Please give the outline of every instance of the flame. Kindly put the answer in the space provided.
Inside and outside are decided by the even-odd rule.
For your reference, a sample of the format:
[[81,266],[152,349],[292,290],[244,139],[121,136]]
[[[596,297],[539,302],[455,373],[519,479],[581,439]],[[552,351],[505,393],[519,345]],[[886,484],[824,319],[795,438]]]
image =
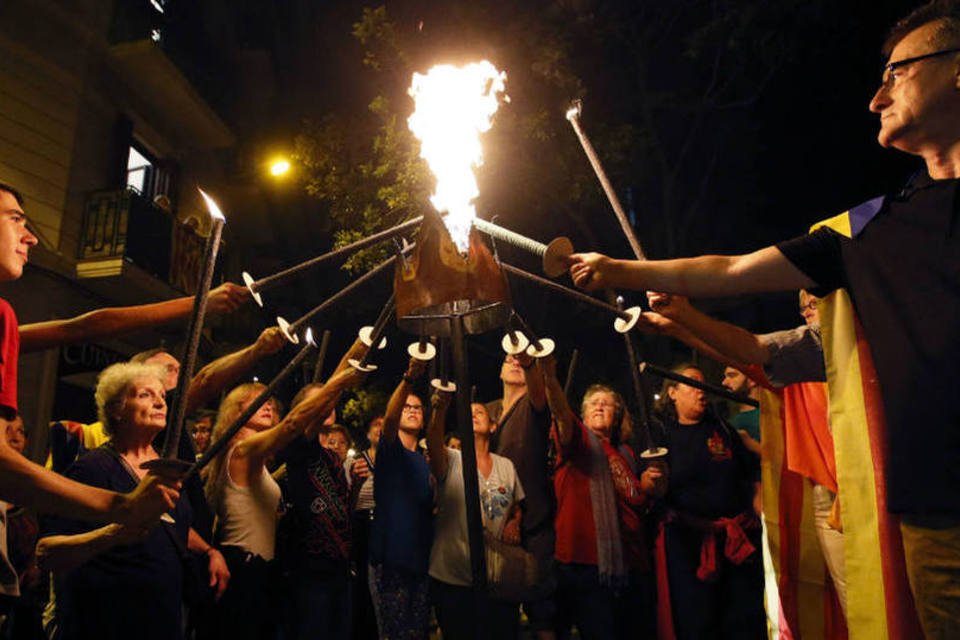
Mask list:
[[408,120],[408,127],[421,142],[420,156],[426,160],[437,179],[437,189],[430,201],[439,213],[445,213],[444,222],[454,242],[463,254],[467,251],[472,220],[476,217],[474,202],[479,194],[474,169],[482,165],[483,158],[479,135],[489,130],[505,89],[506,73],[497,70],[488,60],[462,66],[436,65],[425,74],[414,73],[409,93],[415,101],[415,110]]
[[218,220],[225,220],[225,217],[216,202],[206,193],[198,187],[198,189],[206,204],[211,217]]

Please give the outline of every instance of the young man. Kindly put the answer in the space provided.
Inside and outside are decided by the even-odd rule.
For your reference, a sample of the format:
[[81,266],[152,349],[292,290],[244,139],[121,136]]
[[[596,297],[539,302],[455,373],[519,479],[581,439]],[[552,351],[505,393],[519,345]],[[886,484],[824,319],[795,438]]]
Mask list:
[[[38,511],[91,520],[112,521],[139,525],[154,522],[175,504],[178,494],[176,488],[163,485],[156,476],[147,476],[133,493],[124,495],[90,487],[67,479],[31,462],[9,447],[5,438],[0,438],[0,499],[30,507]],[[22,197],[10,186],[0,184],[0,280],[15,280],[21,276],[31,247],[37,245],[37,238],[27,229]],[[17,372],[19,335],[16,316],[10,304],[0,298],[0,410],[11,418],[17,412]]]
[[[858,206],[808,235],[743,256],[704,256],[690,259],[646,262],[616,261],[597,254],[575,256],[571,273],[579,286],[639,288],[701,296],[804,288],[821,297],[843,289],[825,300],[824,326],[831,326],[830,345],[825,341],[832,404],[851,398],[843,390],[862,394],[861,412],[879,396],[885,416],[886,430],[846,431],[840,424],[833,424],[838,452],[848,440],[860,449],[860,458],[885,454],[878,468],[857,468],[867,476],[863,492],[845,501],[844,511],[855,523],[869,517],[892,521],[894,534],[866,537],[867,544],[881,547],[877,584],[890,571],[897,571],[895,549],[901,550],[924,634],[930,638],[960,636],[960,523],[960,449],[960,417],[953,396],[960,382],[960,293],[956,285],[960,254],[955,227],[960,156],[960,4],[955,0],[937,0],[920,7],[895,26],[883,49],[888,61],[869,109],[880,116],[879,144],[922,158],[926,166],[904,188]],[[866,611],[855,615],[855,600],[847,601],[851,626],[870,625],[882,617]],[[888,615],[878,633],[910,633],[903,616]],[[885,474],[885,487],[873,487],[874,473]],[[871,382],[874,362],[879,385]]]

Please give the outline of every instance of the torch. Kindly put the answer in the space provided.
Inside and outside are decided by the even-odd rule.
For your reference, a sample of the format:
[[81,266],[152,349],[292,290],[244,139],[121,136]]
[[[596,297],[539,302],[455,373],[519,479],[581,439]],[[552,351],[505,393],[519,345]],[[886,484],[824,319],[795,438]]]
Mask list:
[[420,216],[337,249],[321,255],[267,277],[256,280],[247,272],[242,273],[243,281],[259,306],[263,307],[261,292],[279,285],[297,275],[330,260],[350,254],[394,237],[418,226],[422,221],[422,216]]
[[195,368],[200,337],[204,322],[207,301],[220,244],[225,218],[215,201],[204,192],[198,189],[208,209],[213,223],[205,246],[203,267],[194,300],[193,310],[189,325],[184,355],[181,359],[182,365],[176,388],[175,405],[172,412],[172,420],[168,425],[164,439],[161,454],[163,458],[177,458],[185,415],[187,390]]

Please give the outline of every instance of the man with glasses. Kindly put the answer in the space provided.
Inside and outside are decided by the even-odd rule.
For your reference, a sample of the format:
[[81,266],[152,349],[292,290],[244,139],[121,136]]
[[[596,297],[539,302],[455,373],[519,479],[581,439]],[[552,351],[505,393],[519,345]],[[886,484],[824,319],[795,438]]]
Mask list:
[[516,355],[506,355],[501,367],[502,398],[488,403],[486,409],[490,417],[496,423],[494,452],[509,459],[515,468],[526,495],[522,524],[522,546],[537,558],[540,565],[544,588],[535,598],[523,603],[524,611],[528,619],[528,627],[540,639],[552,639],[556,611],[552,596],[555,535],[553,523],[555,511],[555,503],[548,458],[550,421],[550,413],[547,407],[542,373],[534,358],[523,352]]
[[[960,243],[957,188],[960,164],[960,1],[936,0],[917,9],[895,26],[882,51],[887,57],[881,85],[868,105],[880,118],[879,144],[922,158],[925,165],[903,189],[870,201],[826,222],[810,234],[744,256],[706,256],[683,260],[640,263],[614,260],[595,254],[575,256],[571,273],[579,286],[653,289],[698,296],[806,288],[825,298],[820,310],[825,326],[824,340],[839,477],[846,494],[850,486],[845,475],[859,483],[843,504],[845,522],[866,529],[845,528],[847,556],[874,552],[873,559],[858,564],[857,571],[866,568],[875,578],[856,588],[848,561],[850,625],[876,637],[920,633],[910,622],[909,610],[893,611],[900,599],[890,578],[906,573],[926,637],[960,637],[960,411],[954,397],[960,385]],[[886,604],[885,617],[863,605],[872,599]]]

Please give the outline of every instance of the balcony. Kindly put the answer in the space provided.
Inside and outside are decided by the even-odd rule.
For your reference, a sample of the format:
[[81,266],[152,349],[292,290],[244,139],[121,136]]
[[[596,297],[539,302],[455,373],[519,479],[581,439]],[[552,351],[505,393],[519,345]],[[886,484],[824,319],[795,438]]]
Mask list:
[[173,215],[133,189],[127,188],[122,190],[94,192],[89,196],[84,213],[76,274],[88,287],[117,302],[131,304],[142,298],[145,293],[158,298],[169,298],[196,290],[206,240],[197,234],[192,226],[176,221]]

